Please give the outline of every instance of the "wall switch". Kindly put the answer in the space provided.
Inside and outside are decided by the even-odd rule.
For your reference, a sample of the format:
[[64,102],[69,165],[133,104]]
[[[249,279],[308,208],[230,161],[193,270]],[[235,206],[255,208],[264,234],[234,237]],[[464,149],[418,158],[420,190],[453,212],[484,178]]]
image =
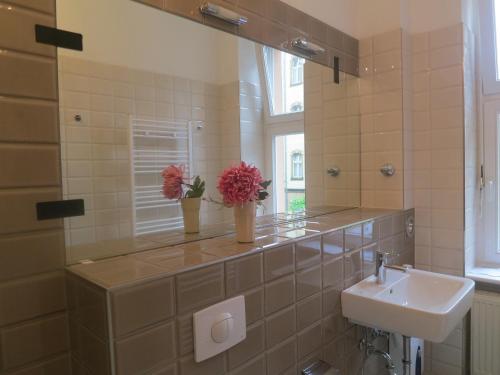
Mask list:
[[193,314],[193,323],[195,355],[195,361],[200,362],[212,357],[234,346],[246,338],[246,326],[245,301],[243,296],[238,296],[206,308]]

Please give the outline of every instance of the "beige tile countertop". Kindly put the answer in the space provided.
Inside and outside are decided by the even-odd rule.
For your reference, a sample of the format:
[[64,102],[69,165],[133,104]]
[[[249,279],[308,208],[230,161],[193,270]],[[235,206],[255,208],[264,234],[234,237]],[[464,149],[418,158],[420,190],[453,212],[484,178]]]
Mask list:
[[89,262],[68,266],[67,270],[103,288],[108,290],[146,280],[150,280],[191,270],[253,253],[261,252],[280,245],[336,230],[362,222],[397,213],[400,210],[373,209],[358,208],[334,213],[325,214],[320,212],[315,216],[288,222],[285,216],[279,220],[274,225],[257,229],[255,243],[238,243],[233,234],[171,246],[166,246],[136,253],[93,262]]
[[[171,230],[167,232],[161,232],[141,235],[136,237],[132,237],[100,241],[77,245],[67,247],[67,264],[75,264],[84,261],[95,261],[124,255],[134,253],[203,240],[229,235],[234,233],[234,224],[231,222],[219,222],[221,223],[207,224],[203,225],[199,233],[186,234],[183,229]],[[352,207],[330,206],[308,209],[302,212],[291,214],[284,214],[282,213],[259,216],[256,219],[257,228],[270,227],[290,222],[313,217],[321,215],[334,213],[352,209]]]

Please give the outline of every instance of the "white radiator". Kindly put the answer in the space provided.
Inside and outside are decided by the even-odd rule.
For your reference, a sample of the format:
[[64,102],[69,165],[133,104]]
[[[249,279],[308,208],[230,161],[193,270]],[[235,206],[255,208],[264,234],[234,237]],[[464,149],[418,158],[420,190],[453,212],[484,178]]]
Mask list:
[[187,176],[191,176],[192,168],[192,137],[191,122],[185,121],[167,121],[131,118],[131,145],[132,191],[134,234],[139,235],[173,229],[182,228],[183,224],[182,214],[179,201],[165,199],[162,192],[162,180],[161,173],[165,167],[172,164],[177,165],[183,165]]
[[472,312],[472,363],[473,375],[500,375],[500,295],[486,292],[476,292]]

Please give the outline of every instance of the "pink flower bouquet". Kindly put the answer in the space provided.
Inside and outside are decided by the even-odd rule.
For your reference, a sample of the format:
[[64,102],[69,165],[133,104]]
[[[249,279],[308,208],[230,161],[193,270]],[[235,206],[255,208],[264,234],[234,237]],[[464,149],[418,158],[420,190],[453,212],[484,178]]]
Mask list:
[[203,195],[205,188],[205,182],[198,176],[196,176],[192,184],[185,181],[187,179],[184,177],[185,171],[184,166],[180,166],[170,165],[164,169],[162,173],[163,181],[163,194],[168,199],[197,198],[201,197]]
[[254,166],[241,162],[239,166],[232,167],[225,169],[219,179],[217,187],[223,198],[224,205],[229,207],[240,206],[246,203],[254,201],[258,203],[263,200],[266,199],[269,194],[266,189],[267,189],[271,182],[270,180],[264,180],[258,168]]

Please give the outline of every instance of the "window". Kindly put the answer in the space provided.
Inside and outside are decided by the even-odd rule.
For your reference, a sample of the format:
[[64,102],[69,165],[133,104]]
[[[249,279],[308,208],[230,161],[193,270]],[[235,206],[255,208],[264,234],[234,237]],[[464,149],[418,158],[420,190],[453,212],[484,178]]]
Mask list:
[[291,171],[291,179],[294,180],[303,180],[304,176],[303,170],[304,170],[303,156],[302,152],[298,151],[294,151],[291,155],[291,164],[292,162]]
[[500,101],[486,102],[484,108],[484,123],[485,155],[484,172],[485,176],[484,203],[485,213],[484,222],[485,228],[484,245],[479,247],[477,256],[479,263],[500,263],[500,224],[499,215],[500,211],[499,202],[500,204],[498,183],[500,174],[499,152],[500,140]]
[[305,179],[304,138],[304,133],[276,134],[273,138],[273,193],[275,208],[275,212],[297,212],[305,210]]
[[302,85],[303,83],[303,78],[304,70],[303,72],[304,59],[295,56],[291,58],[290,65],[291,63],[290,72],[291,76],[290,81],[290,85],[293,86]]
[[304,104],[304,59],[269,47],[263,47],[263,53],[266,82],[269,106],[271,116],[283,115],[298,112],[303,112]]
[[500,0],[481,0],[481,56],[482,68],[483,90],[484,94],[500,94]]
[[482,204],[484,215],[484,235],[480,237],[483,242],[476,250],[476,261],[478,266],[500,265],[500,191],[499,187],[500,175],[500,98],[497,94],[500,94],[500,0],[481,0],[481,58],[483,97],[484,102],[483,113],[484,134],[483,138],[484,156],[484,188],[482,196]]

